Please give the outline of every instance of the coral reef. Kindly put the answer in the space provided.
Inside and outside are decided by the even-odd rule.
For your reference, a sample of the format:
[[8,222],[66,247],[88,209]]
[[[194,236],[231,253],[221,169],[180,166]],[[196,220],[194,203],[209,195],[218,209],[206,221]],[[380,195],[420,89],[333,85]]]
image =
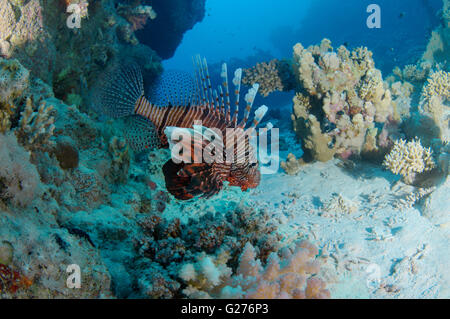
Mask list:
[[423,83],[427,78],[430,72],[432,67],[432,63],[428,61],[423,61],[416,64],[412,64],[406,65],[402,70],[398,67],[394,68],[393,74],[397,76],[400,80],[419,83]]
[[315,276],[320,271],[320,264],[315,258],[319,251],[310,243],[306,241],[297,242],[291,249],[286,247],[279,252],[270,254],[264,267],[261,261],[256,256],[256,250],[250,243],[246,244],[239,259],[239,263],[235,272],[225,265],[227,254],[223,251],[214,258],[205,254],[198,255],[196,263],[185,264],[181,269],[179,275],[189,285],[182,292],[190,298],[232,298],[267,299],[280,298],[284,299],[291,298],[299,299],[310,298],[329,298],[331,294],[326,290],[324,281]]
[[[334,51],[329,40],[324,39],[319,46],[312,46],[306,49],[299,43],[294,48],[294,59],[297,65],[297,74],[300,90],[294,98],[293,115],[294,129],[297,134],[304,142],[305,160],[313,160],[327,161],[337,155],[343,158],[366,153],[372,158],[375,153],[384,151],[390,145],[390,137],[386,136],[388,124],[395,124],[395,113],[392,104],[392,94],[383,81],[380,71],[375,68],[371,52],[366,48],[358,48],[350,52],[343,45]],[[381,131],[374,125],[381,122],[384,126]]]
[[133,6],[121,4],[119,3],[117,10],[120,15],[124,17],[130,22],[131,26],[131,30],[134,31],[144,28],[146,24],[148,19],[152,20],[156,18],[157,16],[156,12],[154,12],[151,6],[147,6],[141,5]]
[[[139,44],[133,32],[136,21],[131,18],[143,16],[154,18],[154,12],[149,10],[148,6],[121,6],[119,11],[127,17],[123,18],[119,13],[114,0],[106,0],[90,2],[83,0],[73,0],[68,1],[54,0],[45,1],[35,0],[17,3],[9,0],[5,0],[0,3],[0,43],[1,55],[10,58],[14,58],[30,70],[33,76],[41,79],[52,86],[56,97],[69,101],[71,95],[79,95],[85,103],[88,98],[88,89],[96,80],[105,67],[121,56],[119,52],[133,50],[133,46]],[[78,4],[81,9],[81,27],[72,29],[66,23],[68,16],[65,9],[71,4]],[[152,54],[146,57],[153,61],[154,68],[145,68],[150,73],[156,71],[152,76],[156,76],[161,63],[152,50]]]
[[387,167],[392,173],[402,175],[405,182],[409,184],[413,184],[417,174],[430,171],[435,167],[431,149],[425,148],[421,145],[420,140],[415,140],[407,142],[401,139],[396,141],[393,148],[390,153],[386,155],[383,165]]
[[225,215],[217,212],[215,216],[209,213],[204,215],[198,219],[191,219],[185,224],[180,223],[180,220],[175,218],[171,222],[156,215],[147,216],[140,219],[140,224],[144,231],[144,235],[138,241],[136,247],[140,254],[145,258],[141,267],[150,262],[152,268],[159,269],[159,279],[155,280],[155,274],[148,272],[144,279],[139,279],[142,287],[144,281],[152,280],[157,282],[156,286],[145,289],[144,294],[153,298],[178,296],[185,285],[179,274],[187,264],[191,264],[202,255],[213,254],[223,255],[222,262],[227,263],[232,267],[236,267],[239,256],[247,243],[258,247],[258,258],[265,262],[272,252],[279,251],[279,238],[276,232],[276,227],[265,212],[257,212],[244,206],[233,211],[228,211]]

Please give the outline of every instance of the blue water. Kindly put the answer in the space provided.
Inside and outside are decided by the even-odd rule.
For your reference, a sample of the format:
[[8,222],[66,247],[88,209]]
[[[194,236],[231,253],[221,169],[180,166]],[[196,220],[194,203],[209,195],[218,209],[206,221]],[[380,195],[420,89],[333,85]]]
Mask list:
[[[386,0],[371,1],[367,0],[323,0],[319,1],[303,0],[243,0],[206,0],[206,15],[203,21],[186,33],[181,44],[177,49],[174,57],[164,62],[165,67],[186,69],[191,67],[190,57],[198,53],[207,57],[210,63],[230,60],[235,57],[243,59],[256,53],[261,50],[277,58],[291,57],[293,45],[300,41],[304,46],[319,43],[324,38],[329,38],[336,47],[345,43],[350,47],[366,46],[373,51],[377,67],[384,73],[388,73],[395,67],[417,62],[423,52],[432,30],[440,23],[437,13],[442,6],[442,0],[402,0],[398,1]],[[365,23],[369,15],[366,11],[368,4],[377,3],[381,9],[381,29],[369,29]]]

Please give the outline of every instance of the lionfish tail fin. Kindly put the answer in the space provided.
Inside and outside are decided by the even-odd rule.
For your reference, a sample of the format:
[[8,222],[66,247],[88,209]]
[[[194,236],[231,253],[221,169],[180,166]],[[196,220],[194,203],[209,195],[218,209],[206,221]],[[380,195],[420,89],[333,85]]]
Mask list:
[[104,73],[98,82],[98,86],[92,89],[93,98],[93,106],[96,111],[113,118],[118,118],[128,116],[133,114],[136,105],[140,98],[144,96],[143,79],[142,74],[139,66],[135,63],[131,62],[127,62],[126,64],[116,64],[110,69]]

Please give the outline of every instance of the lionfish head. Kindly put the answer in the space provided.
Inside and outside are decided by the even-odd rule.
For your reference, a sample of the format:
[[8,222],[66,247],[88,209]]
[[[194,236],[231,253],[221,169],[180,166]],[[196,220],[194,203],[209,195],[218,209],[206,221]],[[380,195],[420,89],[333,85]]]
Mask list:
[[227,179],[231,186],[236,186],[240,187],[243,192],[250,188],[255,188],[259,185],[261,177],[258,161],[253,163],[239,164],[233,164],[231,168],[230,175]]

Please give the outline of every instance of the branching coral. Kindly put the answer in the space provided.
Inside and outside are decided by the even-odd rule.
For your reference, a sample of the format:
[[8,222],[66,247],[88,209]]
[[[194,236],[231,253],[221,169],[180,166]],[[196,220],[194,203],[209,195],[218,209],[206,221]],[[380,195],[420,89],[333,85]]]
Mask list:
[[125,182],[128,178],[128,173],[130,165],[130,159],[131,159],[129,151],[128,146],[125,140],[115,136],[110,140],[109,147],[109,151],[112,157],[111,170],[111,174],[113,181],[118,182]]
[[248,242],[239,258],[239,264],[234,274],[231,268],[226,266],[227,255],[223,251],[214,258],[201,253],[197,258],[197,262],[185,264],[181,269],[179,275],[189,286],[182,291],[189,297],[202,298],[247,298],[252,299],[271,298],[293,298],[297,299],[312,298],[329,298],[330,295],[323,281],[315,276],[320,270],[320,264],[315,258],[319,251],[310,243],[306,241],[296,242],[295,247],[282,249],[279,253],[271,253],[264,267],[256,255],[256,249]]
[[45,151],[49,150],[55,143],[51,140],[55,128],[54,123],[53,110],[53,106],[48,105],[43,101],[35,112],[31,99],[27,99],[25,110],[21,114],[19,125],[15,132],[19,141],[27,150],[34,151],[42,150]]
[[28,86],[29,78],[29,71],[22,66],[16,59],[8,60],[0,57],[0,110],[2,105],[13,104],[15,98],[19,97]]
[[393,148],[390,153],[386,155],[383,165],[387,167],[392,173],[402,175],[406,183],[413,184],[416,174],[429,171],[433,169],[435,165],[432,156],[432,152],[430,148],[425,148],[421,145],[420,140],[415,140],[407,142],[401,139],[396,141]]
[[448,103],[450,100],[450,72],[438,71],[432,73],[428,79],[426,84],[423,89],[422,96],[422,102],[420,106],[421,112],[431,116],[440,130],[440,137],[444,142],[450,140],[450,131],[449,127],[450,123],[450,107]]
[[4,133],[8,131],[11,127],[11,123],[10,119],[11,115],[13,115],[15,107],[14,105],[10,105],[8,104],[4,106],[4,109],[0,109],[0,133]]
[[265,97],[275,91],[282,91],[291,89],[289,82],[292,81],[291,76],[291,65],[286,61],[280,61],[275,59],[268,62],[257,63],[254,67],[244,70],[245,75],[242,81],[245,85],[252,86],[256,83],[260,84],[259,91]]
[[367,48],[358,48],[350,52],[343,45],[335,52],[329,40],[324,39],[319,46],[312,46],[306,49],[300,44],[294,45],[294,59],[297,64],[297,74],[300,90],[294,99],[293,115],[294,129],[299,137],[305,140],[303,145],[307,159],[326,161],[332,158],[336,154],[344,158],[354,154],[358,155],[364,151],[367,144],[367,137],[371,138],[372,150],[380,150],[376,145],[376,138],[375,122],[386,123],[394,120],[394,110],[392,106],[391,92],[385,85],[379,70],[375,69],[372,54]]
[[424,82],[427,78],[431,70],[432,64],[427,61],[423,61],[416,64],[411,64],[404,66],[403,70],[398,67],[394,68],[393,72],[400,80],[414,82]]

